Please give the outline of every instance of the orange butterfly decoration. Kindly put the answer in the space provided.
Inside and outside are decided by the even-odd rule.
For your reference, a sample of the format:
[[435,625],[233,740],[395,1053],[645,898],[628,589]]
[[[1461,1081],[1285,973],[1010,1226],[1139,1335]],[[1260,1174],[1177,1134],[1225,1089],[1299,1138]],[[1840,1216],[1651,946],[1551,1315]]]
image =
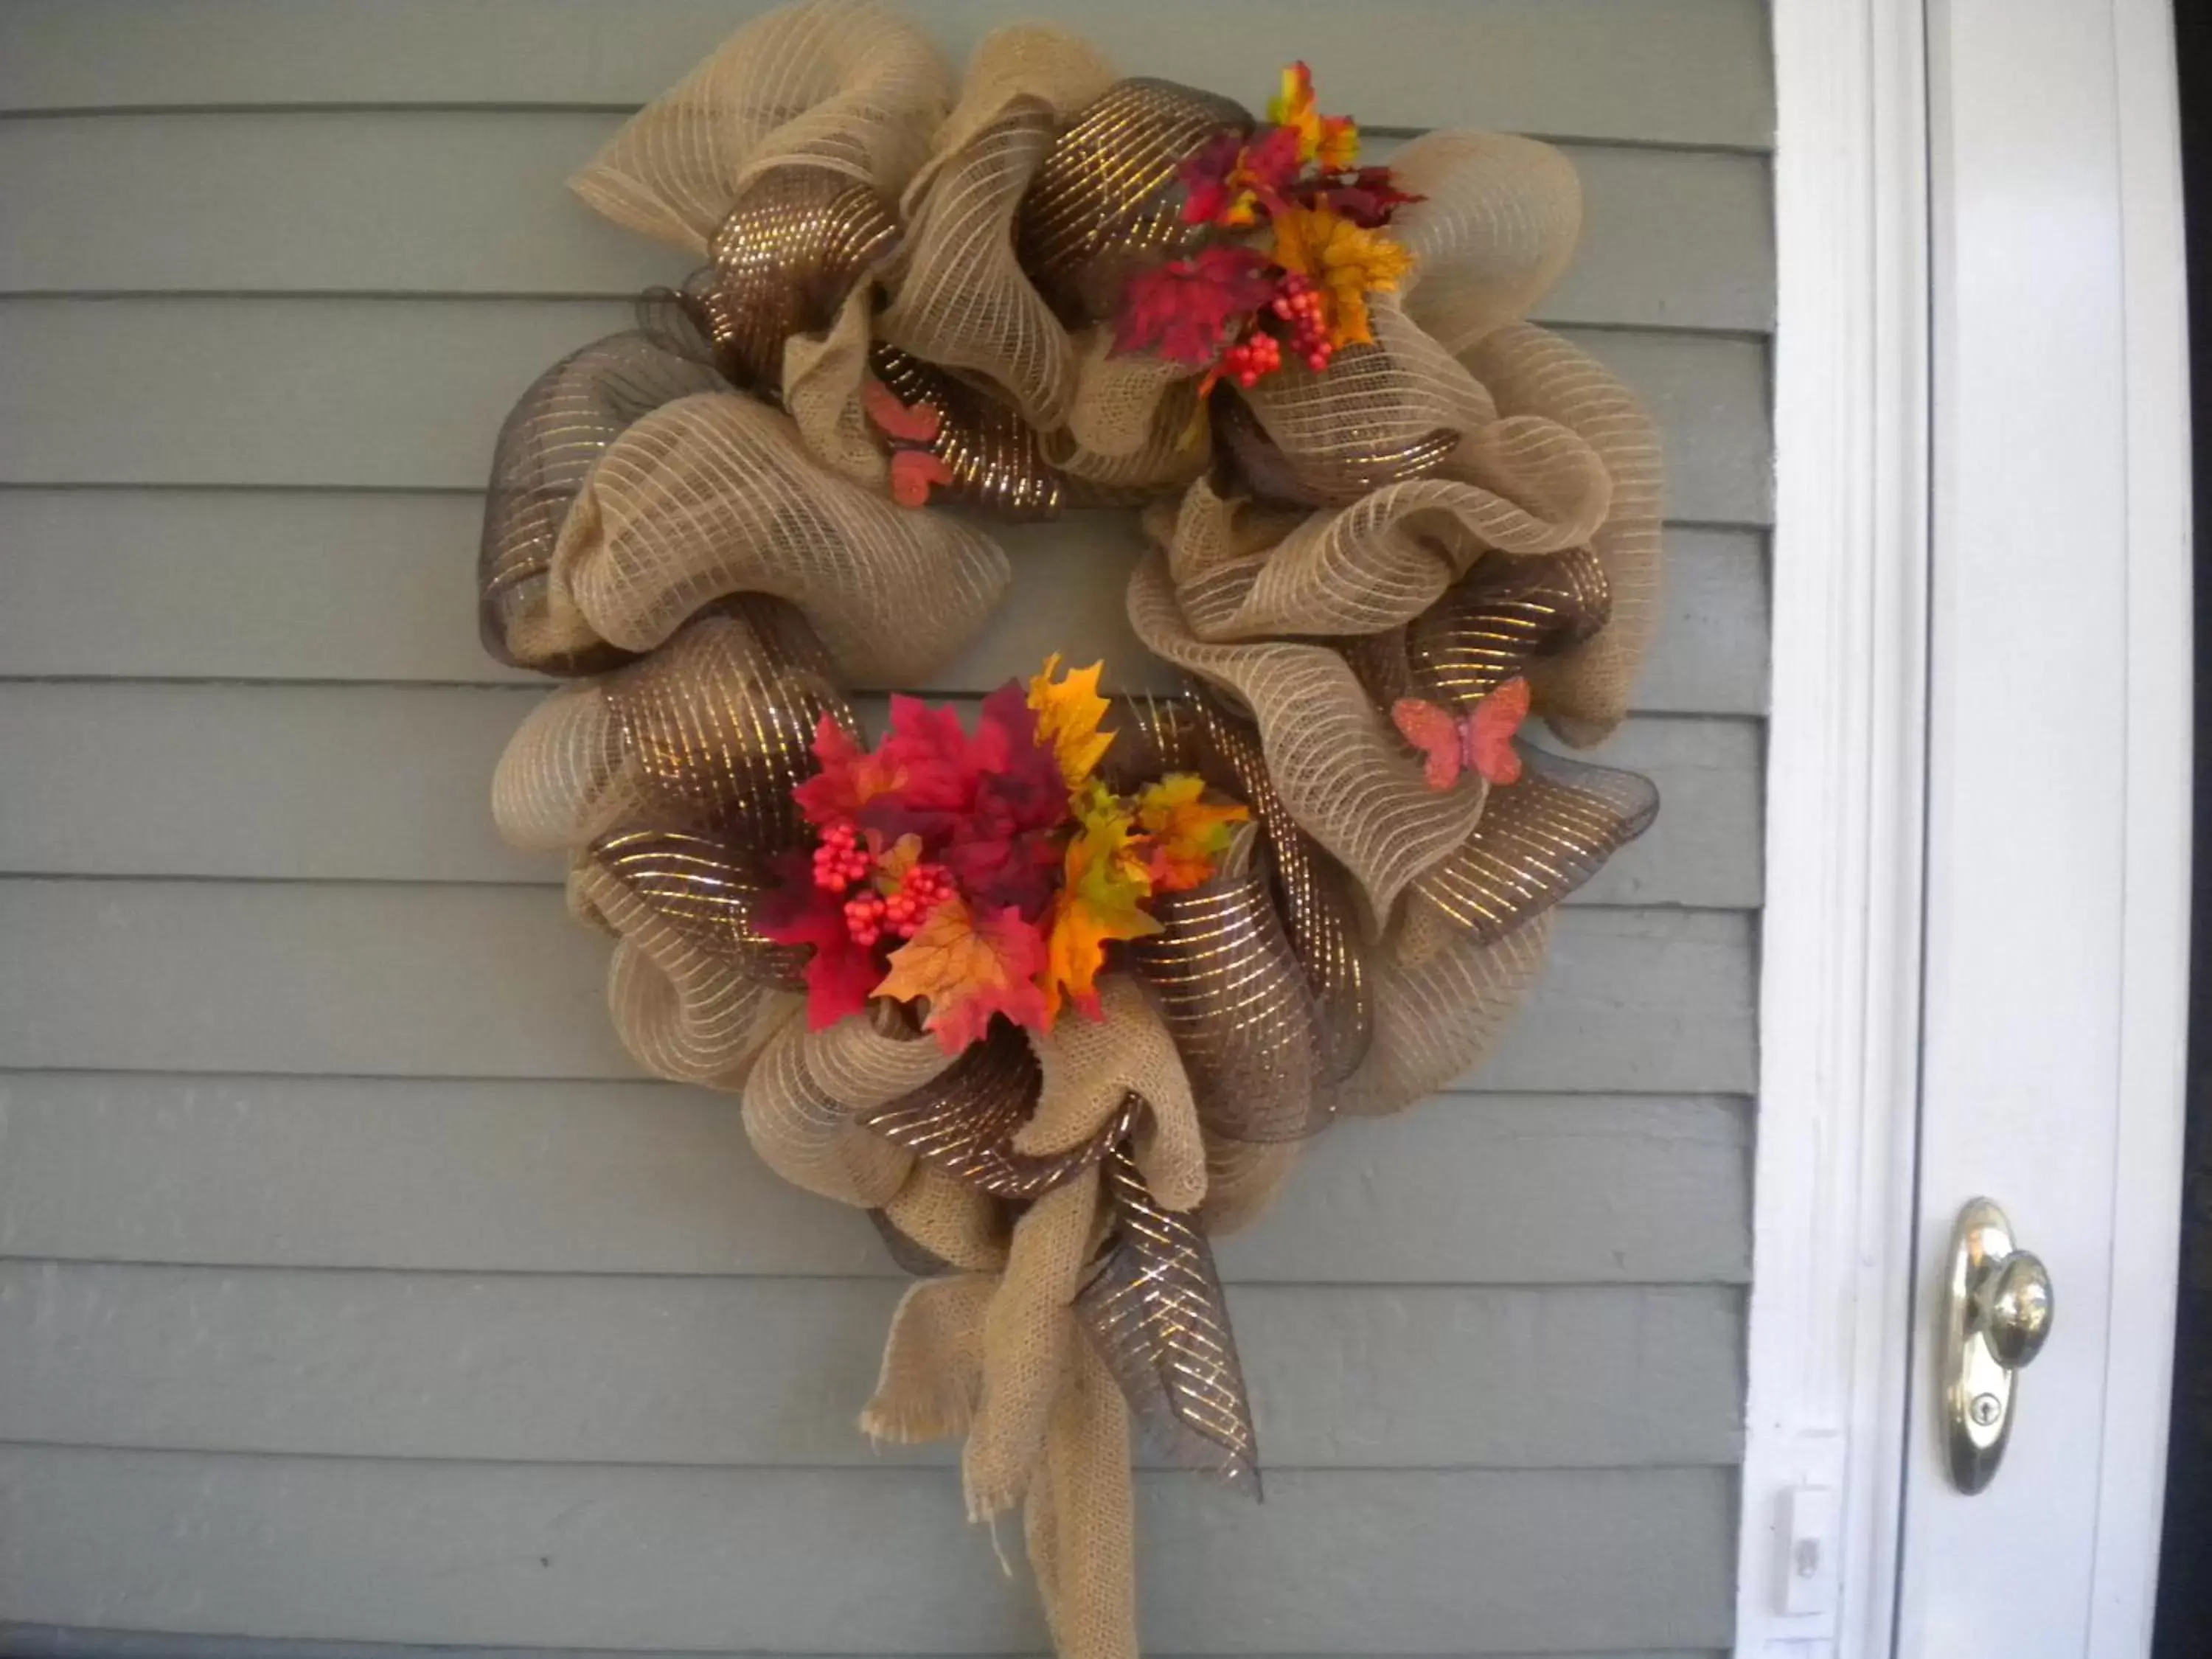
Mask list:
[[1523,765],[1512,739],[1531,708],[1530,688],[1526,679],[1516,678],[1500,685],[1477,703],[1470,714],[1456,715],[1435,704],[1418,698],[1401,698],[1392,707],[1392,719],[1401,734],[1425,755],[1425,776],[1430,788],[1439,791],[1451,787],[1464,771],[1474,771],[1492,784],[1510,785],[1518,781]]
[[954,483],[952,471],[930,448],[940,434],[942,421],[940,412],[930,404],[903,404],[886,385],[872,378],[864,386],[865,410],[871,422],[891,441],[890,477],[893,498],[902,507],[921,507],[927,506],[932,488]]

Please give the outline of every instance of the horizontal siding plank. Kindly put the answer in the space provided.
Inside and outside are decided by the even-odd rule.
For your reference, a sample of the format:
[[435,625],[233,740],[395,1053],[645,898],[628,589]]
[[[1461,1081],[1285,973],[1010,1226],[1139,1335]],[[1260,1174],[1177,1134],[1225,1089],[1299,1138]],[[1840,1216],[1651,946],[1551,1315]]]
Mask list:
[[[1062,16],[1128,73],[1164,75],[1238,97],[1256,107],[1272,92],[1250,43],[1261,34],[1312,62],[1330,104],[1375,125],[1483,125],[1509,130],[1758,149],[1771,143],[1773,122],[1765,9],[1754,0],[1674,0],[1663,6],[1621,7],[1616,0],[1378,0],[1352,9],[1316,0],[1246,0],[1208,6],[1208,27],[1194,27],[1181,0],[1130,0],[1106,9],[1038,0],[921,0],[904,8],[957,64],[985,32],[1008,22]],[[323,104],[634,106],[659,94],[768,0],[381,0],[374,8],[270,0],[16,0],[0,15],[0,110]]]
[[[13,1659],[607,1659],[607,1650],[472,1647],[465,1650],[413,1644],[212,1638],[0,1622],[0,1650]],[[621,1659],[820,1659],[820,1656],[693,1650],[645,1653],[625,1648]],[[1576,1659],[1728,1659],[1717,1650],[1640,1650],[1632,1652],[1585,1653]],[[1462,1652],[1425,1659],[1546,1659],[1539,1656],[1471,1655]],[[1294,1659],[1350,1659],[1347,1656],[1298,1655]],[[844,1659],[892,1659],[888,1656],[846,1656]],[[1269,1656],[1267,1659],[1292,1659],[1292,1656]],[[1155,1659],[1179,1659],[1163,1654]]]
[[[0,1052],[15,1068],[454,1077],[622,1078],[636,1075],[603,1012],[606,940],[570,921],[550,893],[528,888],[11,878],[0,888]],[[1737,912],[1636,910],[1579,907],[1559,918],[1546,978],[1480,1074],[1485,1088],[1513,1091],[1748,1093],[1753,1082],[1752,915]]]
[[[762,1467],[945,1463],[949,1448],[874,1446],[857,1427],[902,1285],[894,1280],[427,1275],[0,1262],[0,1441],[374,1457]],[[1729,1463],[1739,1458],[1742,1293],[1732,1287],[1500,1288],[1241,1285],[1228,1298],[1265,1461],[1273,1469],[1653,1467]]]
[[[540,684],[541,678],[493,661],[477,636],[473,567],[483,506],[475,495],[209,490],[27,490],[0,491],[0,677],[352,680]],[[1175,676],[1139,647],[1125,620],[1125,577],[1144,545],[1133,519],[1115,513],[1078,513],[1051,525],[993,527],[1015,562],[1014,588],[983,636],[915,690],[945,691],[997,684],[1058,649],[1077,662],[1103,658],[1130,689],[1169,689]],[[1753,532],[1678,529],[1669,533],[1661,623],[1636,694],[1637,707],[1650,712],[1755,714],[1765,707],[1767,574],[1760,538]]]
[[[499,839],[486,803],[494,768],[516,727],[546,694],[532,688],[174,685],[121,683],[0,683],[0,750],[40,777],[40,787],[0,794],[0,872],[39,874],[186,876],[291,879],[558,883],[562,860],[513,850]],[[1759,903],[1759,731],[1756,722],[1646,716],[1632,720],[1592,757],[1650,775],[1667,804],[1660,823],[1570,901],[1747,908]],[[882,703],[868,699],[862,716],[879,727]]]
[[[728,1099],[667,1085],[166,1077],[125,1073],[0,1073],[0,1255],[224,1266],[675,1275],[824,1274],[898,1277],[864,1217],[788,1186],[760,1164]],[[1315,1142],[1261,1221],[1219,1243],[1221,1270],[1231,1282],[1742,1284],[1749,1273],[1747,1104],[1730,1098],[1489,1095],[1447,1097],[1389,1121],[1346,1121]],[[1395,1224],[1377,1229],[1372,1215],[1386,1204]]]
[[[515,398],[545,367],[588,340],[629,325],[629,307],[610,301],[207,298],[1,300],[0,484],[258,485],[406,489],[482,487],[498,427]],[[1765,524],[1771,511],[1765,347],[1757,341],[1688,334],[1569,330],[1650,404],[1669,451],[1669,513],[1700,523]]]
[[[17,1620],[278,1638],[605,1648],[752,1648],[894,1653],[923,1632],[933,1649],[973,1653],[1035,1652],[1043,1643],[1026,1587],[1003,1576],[985,1529],[961,1526],[957,1480],[950,1470],[732,1471],[453,1464],[233,1456],[17,1446],[0,1449],[0,1601]],[[1270,1482],[1265,1505],[1242,1503],[1186,1474],[1139,1477],[1139,1567],[1147,1649],[1208,1653],[1579,1653],[1638,1646],[1724,1646],[1734,1566],[1734,1474],[1723,1468],[1632,1471],[1285,1472]]]
[[[567,191],[564,179],[611,135],[621,118],[594,112],[387,112],[99,116],[0,124],[0,161],[11,232],[0,248],[0,293],[340,293],[626,296],[651,285],[679,283],[694,260],[600,220]],[[1583,232],[1575,265],[1540,304],[1540,317],[1554,322],[1764,331],[1772,323],[1770,186],[1763,157],[1577,146],[1567,151],[1583,182]]]

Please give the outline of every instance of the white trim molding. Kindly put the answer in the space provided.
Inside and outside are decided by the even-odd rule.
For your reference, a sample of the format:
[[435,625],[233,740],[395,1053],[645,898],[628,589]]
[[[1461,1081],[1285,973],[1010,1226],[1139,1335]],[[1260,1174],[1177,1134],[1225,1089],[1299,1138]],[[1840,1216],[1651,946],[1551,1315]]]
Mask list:
[[1901,1513],[1904,1401],[1910,1344],[1927,679],[1929,380],[1925,32],[1921,0],[1788,0],[1773,7],[1777,83],[1776,533],[1760,1011],[1760,1067],[1743,1499],[1735,1653],[1741,1659],[1866,1659],[1889,1651]]

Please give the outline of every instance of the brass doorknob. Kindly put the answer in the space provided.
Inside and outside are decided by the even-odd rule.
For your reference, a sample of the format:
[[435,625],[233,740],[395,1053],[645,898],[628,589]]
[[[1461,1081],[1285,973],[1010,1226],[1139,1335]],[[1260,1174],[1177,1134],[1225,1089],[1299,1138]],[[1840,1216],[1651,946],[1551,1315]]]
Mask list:
[[2039,1257],[2016,1246],[2010,1223],[2002,1209],[1989,1199],[1975,1199],[1962,1209],[1953,1234],[1946,1322],[1943,1406],[1950,1473],[1960,1490],[1971,1495],[1984,1489],[2000,1465],[2016,1407],[2017,1372],[2035,1359],[2048,1336],[2054,1311],[2050,1274]]
[[2051,1291],[2048,1273],[2039,1256],[2021,1249],[1985,1267],[1978,1279],[1972,1294],[1972,1326],[1982,1334],[1999,1363],[2008,1370],[2017,1370],[2034,1359],[2047,1336],[2051,1319]]

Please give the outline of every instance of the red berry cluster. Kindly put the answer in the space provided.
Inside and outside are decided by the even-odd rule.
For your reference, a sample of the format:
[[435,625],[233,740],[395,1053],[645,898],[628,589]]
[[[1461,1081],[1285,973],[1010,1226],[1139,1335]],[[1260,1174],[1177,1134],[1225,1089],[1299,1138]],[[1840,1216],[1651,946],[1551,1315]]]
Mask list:
[[1279,369],[1282,360],[1280,344],[1276,337],[1262,331],[1255,331],[1223,352],[1221,370],[1241,387],[1249,389],[1261,378]]
[[1310,369],[1318,373],[1327,369],[1335,349],[1328,338],[1322,293],[1309,276],[1294,272],[1284,276],[1271,308],[1275,316],[1290,325],[1289,346],[1292,354],[1304,361]]
[[951,872],[939,865],[917,864],[910,867],[897,889],[887,896],[870,890],[846,901],[842,909],[848,934],[861,948],[873,948],[887,931],[902,939],[914,938],[932,910],[957,894]]
[[892,932],[902,939],[913,938],[932,910],[957,895],[951,871],[940,865],[918,863],[908,869],[898,890],[885,899],[885,919]]
[[833,823],[822,831],[822,841],[811,854],[814,886],[831,893],[843,893],[854,884],[866,879],[872,867],[872,857],[860,842],[857,828],[850,822]]
[[[933,908],[957,895],[951,872],[941,864],[916,863],[908,868],[894,890],[885,894],[865,886],[843,903],[842,913],[848,934],[864,949],[874,946],[887,932],[902,939],[914,937]],[[836,821],[822,830],[822,840],[812,854],[813,885],[829,893],[842,894],[868,882],[877,869],[877,860],[854,823]]]
[[1328,337],[1322,292],[1310,277],[1291,271],[1279,278],[1274,296],[1243,337],[1223,351],[1218,368],[1222,376],[1249,390],[1262,379],[1280,370],[1285,361],[1285,351],[1316,374],[1327,370],[1336,350]]

